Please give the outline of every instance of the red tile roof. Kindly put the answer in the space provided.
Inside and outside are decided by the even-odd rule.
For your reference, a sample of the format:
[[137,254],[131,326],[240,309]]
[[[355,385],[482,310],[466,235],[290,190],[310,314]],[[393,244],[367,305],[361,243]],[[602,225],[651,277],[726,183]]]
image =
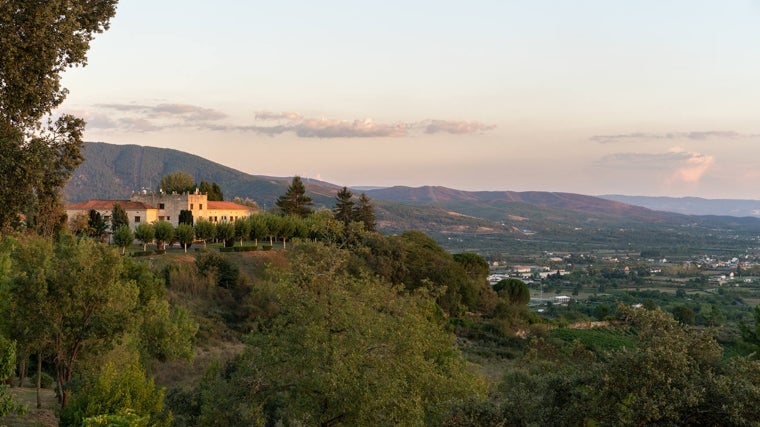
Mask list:
[[153,207],[145,203],[128,200],[88,200],[88,201],[71,204],[66,206],[66,209],[73,210],[111,210],[115,204],[119,204],[124,210],[135,210],[154,209]]
[[208,201],[208,210],[244,210],[249,211],[256,210],[258,209],[236,203],[228,201]]

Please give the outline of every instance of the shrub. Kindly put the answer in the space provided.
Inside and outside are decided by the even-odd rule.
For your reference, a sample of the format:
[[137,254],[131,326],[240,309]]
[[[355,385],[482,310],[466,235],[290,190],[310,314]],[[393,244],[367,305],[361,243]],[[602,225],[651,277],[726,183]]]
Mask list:
[[128,254],[128,256],[137,257],[148,256],[153,254],[153,251],[136,251]]
[[[55,381],[53,377],[47,373],[42,371],[40,376],[41,380],[40,379],[40,384],[42,388],[49,388],[53,385]],[[37,381],[37,376],[36,371],[30,378],[31,383],[36,385]]]
[[262,248],[262,250],[267,251],[271,250],[274,247],[271,245],[263,245]]

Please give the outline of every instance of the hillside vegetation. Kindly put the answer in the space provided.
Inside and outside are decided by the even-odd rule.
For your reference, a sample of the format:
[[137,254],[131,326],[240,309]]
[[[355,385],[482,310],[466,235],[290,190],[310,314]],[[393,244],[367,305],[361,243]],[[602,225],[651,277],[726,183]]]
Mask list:
[[[521,280],[509,279],[489,287],[487,262],[476,254],[451,254],[423,233],[414,231],[388,236],[353,228],[350,235],[294,240],[286,248],[222,253],[215,244],[186,253],[180,250],[140,257],[120,257],[113,247],[64,235],[54,245],[39,239],[6,239],[0,250],[3,332],[17,340],[17,357],[4,359],[6,376],[16,376],[13,363],[40,359],[42,373],[73,372],[70,376],[53,375],[69,396],[61,402],[60,426],[95,422],[174,426],[329,425],[419,425],[442,426],[545,425],[752,425],[760,413],[760,363],[751,356],[725,356],[714,329],[688,326],[662,310],[617,306],[601,328],[590,330],[557,328],[561,323],[528,311],[529,290]],[[87,341],[72,364],[62,364],[49,333],[66,340],[84,336]],[[57,309],[63,311],[73,335],[54,327],[60,320]],[[90,326],[80,314],[91,310],[100,320]],[[24,317],[45,304],[49,316]],[[87,292],[105,283],[118,293]],[[41,259],[53,268],[41,271],[33,261]],[[760,342],[748,331],[747,350]],[[57,290],[51,295],[30,290]]]

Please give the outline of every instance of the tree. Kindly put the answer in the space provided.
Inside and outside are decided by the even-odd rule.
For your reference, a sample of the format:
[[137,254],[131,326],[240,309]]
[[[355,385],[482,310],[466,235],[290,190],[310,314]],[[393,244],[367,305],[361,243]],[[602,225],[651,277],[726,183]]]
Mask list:
[[192,211],[188,210],[181,210],[179,214],[178,223],[181,224],[186,224],[192,226],[193,224],[193,216]]
[[0,334],[0,417],[15,413],[23,413],[23,406],[15,402],[13,396],[8,390],[8,386],[6,383],[12,377],[16,361],[16,343],[6,339]]
[[282,215],[294,215],[302,217],[305,217],[312,213],[313,200],[305,194],[306,190],[300,176],[295,176],[292,181],[285,194],[279,197],[276,203],[276,205]]
[[107,223],[100,213],[93,209],[91,209],[88,214],[88,224],[89,232],[90,236],[100,239],[105,233],[108,227]]
[[343,222],[347,226],[354,218],[354,208],[353,195],[349,189],[345,186],[337,192],[335,206],[333,210],[336,219]]
[[259,209],[259,207],[257,203],[253,200],[247,197],[243,199],[237,195],[233,200],[233,202],[242,205],[250,207],[257,209]]
[[220,187],[216,182],[212,184],[205,181],[201,181],[199,185],[199,191],[203,194],[207,194],[207,201],[224,201],[223,193]]
[[217,239],[224,241],[225,247],[229,247],[233,246],[233,240],[235,236],[235,225],[227,221],[220,221],[216,226],[216,235]]
[[69,231],[74,234],[80,237],[84,236],[89,235],[89,224],[88,226],[89,219],[88,215],[79,214],[69,219]]
[[278,236],[279,236],[283,221],[281,216],[273,215],[266,215],[265,217],[267,234],[270,242],[270,246],[274,245],[273,244],[273,239]]
[[[348,257],[346,252],[318,244],[306,244],[295,246],[290,255],[292,270],[266,289],[278,306],[278,313],[258,321],[255,330],[247,337],[245,353],[216,379],[218,392],[224,393],[224,402],[204,402],[201,420],[251,425],[267,420],[274,425],[443,425],[442,416],[452,402],[481,395],[485,388],[482,380],[473,374],[456,348],[454,335],[446,331],[445,320],[431,298],[423,293],[407,294],[367,274],[356,278],[346,274]],[[224,410],[218,411],[218,405],[224,405]]]
[[[171,417],[164,408],[164,388],[155,385],[153,379],[148,379],[145,372],[138,362],[134,361],[125,366],[117,368],[113,363],[108,363],[96,379],[92,387],[75,399],[70,407],[61,414],[62,425],[78,426],[83,425],[134,425],[167,426],[171,423]],[[116,424],[111,417],[125,414],[131,415],[136,423],[124,424]],[[103,424],[99,423],[102,419]]]
[[143,243],[143,251],[147,251],[147,245],[153,242],[155,238],[155,228],[152,224],[146,223],[140,223],[135,230],[135,235],[136,239]]
[[165,243],[172,241],[175,235],[175,230],[171,223],[167,221],[158,221],[154,223],[154,230],[157,250],[165,250]]
[[195,181],[191,174],[181,171],[177,171],[162,177],[159,189],[166,193],[170,194],[175,192],[181,194],[187,192],[192,192],[195,188]]
[[493,288],[500,296],[504,296],[509,303],[516,305],[527,305],[530,299],[530,290],[524,282],[518,279],[509,278],[507,279],[503,279],[493,286]]
[[122,225],[116,229],[113,235],[114,243],[122,249],[122,254],[124,254],[126,247],[132,244],[135,239],[135,235],[132,231],[128,225]]
[[49,312],[48,279],[48,271],[52,268],[53,246],[51,240],[39,237],[30,236],[15,242],[11,255],[14,276],[10,283],[8,295],[4,301],[8,304],[1,308],[5,313],[5,324],[8,334],[18,343],[19,385],[23,382],[27,371],[26,367],[30,356],[36,353],[37,365],[37,408],[41,407],[40,378],[42,357],[47,354],[50,341],[49,331],[51,323],[49,317],[40,314]]
[[471,309],[476,309],[482,312],[487,312],[491,310],[496,303],[496,294],[487,281],[490,273],[489,266],[486,260],[474,253],[461,253],[453,255],[453,259],[464,268],[468,280],[462,291],[462,301]]
[[138,290],[134,282],[120,279],[121,257],[117,252],[106,246],[87,239],[76,240],[71,236],[64,235],[55,245],[51,268],[47,273],[47,310],[45,314],[51,322],[50,339],[56,374],[56,381],[60,390],[59,399],[62,409],[67,405],[70,392],[70,384],[79,361],[84,355],[109,348],[130,326],[138,296]]
[[259,239],[263,239],[269,236],[268,224],[266,218],[265,214],[254,214],[249,216],[247,220],[250,224],[250,238],[255,241],[255,245],[258,247],[258,243]]
[[285,216],[280,219],[280,226],[278,230],[278,236],[282,239],[283,249],[285,249],[287,240],[293,237],[297,231],[297,221],[300,221],[302,218],[290,215],[289,216]]
[[68,93],[61,85],[61,74],[69,68],[86,65],[86,53],[94,35],[107,29],[111,18],[115,13],[117,0],[103,0],[95,2],[75,3],[65,0],[34,2],[19,0],[0,1],[0,153],[0,201],[0,231],[20,226],[19,215],[25,213],[28,222],[40,235],[51,236],[60,228],[63,214],[59,191],[82,160],[81,152],[84,121],[69,115],[43,123],[43,118],[62,103]]
[[205,276],[214,278],[219,286],[229,289],[235,287],[238,283],[240,279],[240,271],[236,264],[232,262],[227,258],[216,252],[203,252],[196,260],[196,266],[199,272]]
[[166,288],[165,281],[150,270],[147,264],[126,256],[122,261],[121,280],[134,282],[137,286],[139,293],[135,316],[137,323],[136,333],[142,361],[148,361],[152,358],[163,362],[180,359],[191,359],[193,355],[193,341],[199,327],[182,307],[170,307],[166,297]]
[[240,240],[240,246],[243,246],[243,241],[250,236],[251,228],[251,223],[246,218],[242,218],[235,221],[234,225],[235,233],[235,237]]
[[120,204],[116,203],[113,207],[112,211],[111,220],[111,231],[115,233],[118,228],[122,226],[129,226],[129,221],[127,213],[121,206]]
[[197,238],[203,241],[205,247],[208,240],[213,239],[216,233],[215,227],[213,223],[204,219],[200,219],[195,222],[195,234]]
[[194,240],[195,236],[195,232],[193,226],[185,223],[180,223],[176,229],[175,233],[180,244],[183,248],[185,253],[187,252],[187,248],[191,245]]
[[410,231],[402,234],[399,242],[402,248],[403,257],[400,263],[403,273],[401,280],[408,290],[426,289],[436,296],[437,302],[444,311],[453,316],[461,315],[472,304],[477,302],[468,299],[468,279],[464,268],[456,262],[451,254],[439,245],[430,237],[419,231]]
[[684,304],[681,304],[676,306],[672,309],[672,313],[675,320],[687,325],[693,325],[695,317],[694,312],[691,308]]
[[376,231],[376,218],[374,213],[374,209],[368,196],[364,192],[359,196],[359,201],[354,211],[354,216],[353,220],[356,221],[363,222],[365,230],[373,232]]

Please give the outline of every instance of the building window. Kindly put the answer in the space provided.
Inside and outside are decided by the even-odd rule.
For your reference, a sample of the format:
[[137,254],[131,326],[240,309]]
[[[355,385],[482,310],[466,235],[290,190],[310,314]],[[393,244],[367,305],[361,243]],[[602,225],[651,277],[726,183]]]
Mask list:
[[167,216],[166,219],[167,221],[171,221],[170,216]]
[[139,216],[135,216],[134,218],[134,222],[136,223],[140,223],[141,219],[141,217]]
[[190,210],[193,210],[194,209],[194,205],[192,202],[190,205]]
[[160,216],[158,217],[159,221],[164,221],[165,219],[165,217],[164,216]]
[[165,204],[163,203],[159,203],[159,209],[165,209]]
[[203,210],[203,204],[199,204],[199,210]]

